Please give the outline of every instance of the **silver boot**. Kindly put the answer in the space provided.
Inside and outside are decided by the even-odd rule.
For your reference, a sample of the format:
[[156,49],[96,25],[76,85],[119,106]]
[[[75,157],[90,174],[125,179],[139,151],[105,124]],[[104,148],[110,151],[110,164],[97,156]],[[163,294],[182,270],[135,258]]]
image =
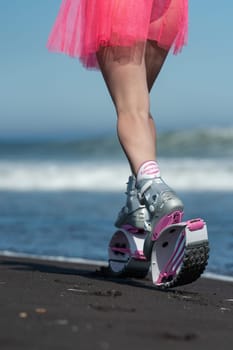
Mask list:
[[161,231],[167,226],[172,224],[181,222],[183,214],[184,207],[182,202],[174,191],[159,177],[149,180],[143,180],[137,183],[137,192],[139,201],[142,206],[146,206],[149,214],[149,220],[145,220],[144,227],[147,232],[148,233],[144,243],[144,252],[145,256],[149,259],[150,258],[153,244],[153,241],[159,237]]
[[121,210],[115,223],[115,226],[119,228],[123,228],[129,231],[134,232],[144,230],[144,226],[145,222],[149,220],[149,214],[145,204],[141,204],[139,201],[136,186],[136,179],[134,176],[130,176],[127,183],[127,187],[126,196],[127,194],[126,204]]

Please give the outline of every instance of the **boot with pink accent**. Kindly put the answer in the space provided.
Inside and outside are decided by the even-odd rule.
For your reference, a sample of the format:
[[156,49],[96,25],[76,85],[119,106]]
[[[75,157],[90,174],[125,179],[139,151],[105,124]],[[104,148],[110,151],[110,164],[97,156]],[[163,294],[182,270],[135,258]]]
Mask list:
[[152,249],[153,242],[159,237],[161,231],[167,226],[172,224],[181,222],[183,215],[183,211],[184,207],[182,202],[174,191],[164,182],[160,176],[160,171],[157,162],[153,161],[143,163],[138,172],[136,187],[140,203],[145,205],[149,214],[149,220],[145,222],[145,226],[144,227],[147,232],[147,236],[144,245],[144,253],[147,258],[150,258]]
[[[138,172],[137,178],[131,178],[128,186],[126,206],[121,211],[116,222],[119,229],[113,236],[109,245],[109,269],[111,273],[117,276],[126,276],[144,278],[151,270],[152,280],[156,288],[169,288],[178,286],[193,282],[200,277],[206,267],[209,255],[208,235],[205,222],[201,219],[196,219],[182,222],[183,212],[183,204],[177,195],[161,178],[159,168],[157,163],[153,161],[143,163]],[[144,229],[142,229],[142,221],[144,221]]]

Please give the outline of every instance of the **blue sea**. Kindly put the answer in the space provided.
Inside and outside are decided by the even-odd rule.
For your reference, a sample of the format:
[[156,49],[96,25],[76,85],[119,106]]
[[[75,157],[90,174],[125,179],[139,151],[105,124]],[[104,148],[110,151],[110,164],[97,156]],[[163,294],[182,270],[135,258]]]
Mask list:
[[[107,261],[107,248],[109,240],[115,229],[113,224],[119,210],[125,202],[125,186],[129,173],[129,168],[115,135],[107,134],[83,135],[72,137],[57,137],[29,139],[0,139],[0,254],[13,255],[23,254],[58,259],[86,259],[100,261]],[[163,177],[167,183],[177,191],[185,204],[185,219],[201,217],[207,222],[210,245],[210,256],[207,272],[233,277],[233,140],[233,127],[228,128],[208,128],[204,129],[167,131],[160,132],[158,140],[158,159]]]

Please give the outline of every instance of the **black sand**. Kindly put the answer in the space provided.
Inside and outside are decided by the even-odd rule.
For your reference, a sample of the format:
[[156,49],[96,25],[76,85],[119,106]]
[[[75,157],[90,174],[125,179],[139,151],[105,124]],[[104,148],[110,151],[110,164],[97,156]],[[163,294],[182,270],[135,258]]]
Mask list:
[[0,261],[0,305],[1,309],[0,326],[0,350],[29,349],[97,349],[107,350],[124,349],[201,349],[233,349],[233,283],[210,280],[203,278],[190,285],[167,291],[157,291],[152,285],[150,280],[123,279],[111,278],[104,276],[98,271],[98,267],[84,265],[2,257]]

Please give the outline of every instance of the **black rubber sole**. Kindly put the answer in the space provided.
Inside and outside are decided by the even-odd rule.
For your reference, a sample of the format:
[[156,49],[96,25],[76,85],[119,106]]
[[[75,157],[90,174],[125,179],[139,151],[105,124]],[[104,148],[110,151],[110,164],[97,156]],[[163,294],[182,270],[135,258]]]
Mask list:
[[176,276],[171,280],[164,279],[161,284],[155,286],[158,288],[171,288],[184,285],[189,284],[197,280],[201,276],[205,269],[208,263],[209,253],[209,246],[208,241],[201,243],[197,244],[193,244],[192,246],[185,247],[183,259],[182,263]]

